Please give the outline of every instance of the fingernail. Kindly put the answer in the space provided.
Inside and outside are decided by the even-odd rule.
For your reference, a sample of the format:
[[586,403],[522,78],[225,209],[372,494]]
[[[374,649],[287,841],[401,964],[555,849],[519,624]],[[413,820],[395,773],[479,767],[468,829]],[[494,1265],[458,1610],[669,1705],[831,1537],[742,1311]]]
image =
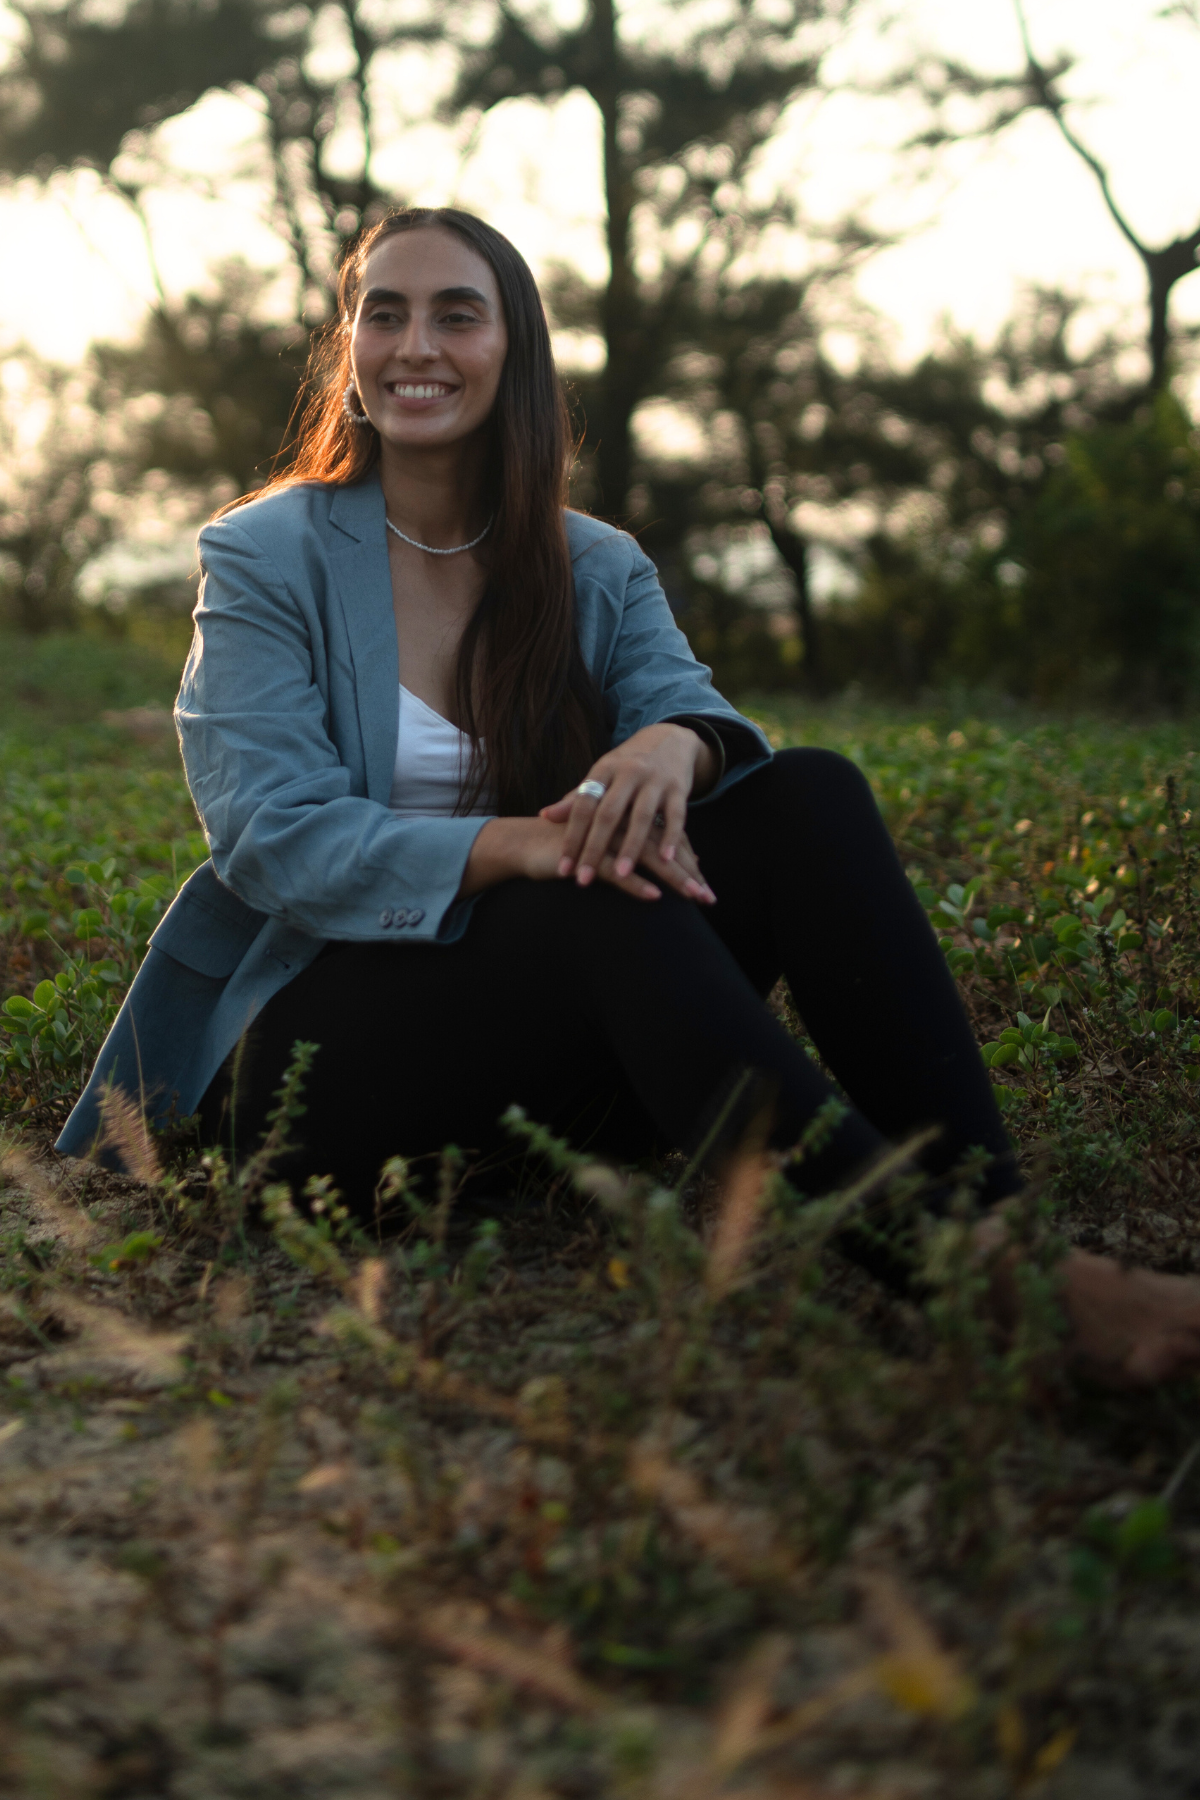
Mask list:
[[696,897],[702,894],[704,891],[698,883],[693,879],[688,879],[684,888],[684,893],[689,897]]
[[649,886],[645,892],[645,897],[652,899],[657,899],[661,897],[661,890],[653,886]]
[[704,894],[707,900],[711,903],[715,903],[717,899],[715,893],[707,883],[705,883],[703,889]]
[[576,879],[580,886],[585,887],[589,884],[593,877],[594,871],[588,865],[584,865],[579,868]]
[[626,857],[622,857],[618,862],[616,866],[616,873],[618,877],[624,879],[632,872],[633,866],[632,860]]
[[560,877],[564,877],[570,874],[573,867],[572,859],[564,856],[560,861],[558,868],[558,873]]
[[661,853],[663,860],[672,861],[675,856],[675,846],[668,846],[662,849]]

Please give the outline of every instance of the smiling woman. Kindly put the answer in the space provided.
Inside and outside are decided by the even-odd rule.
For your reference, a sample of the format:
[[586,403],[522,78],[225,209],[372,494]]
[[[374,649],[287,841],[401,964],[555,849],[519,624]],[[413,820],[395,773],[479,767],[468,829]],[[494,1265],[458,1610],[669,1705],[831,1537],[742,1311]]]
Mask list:
[[[746,1137],[810,1194],[836,1188],[893,1139],[932,1126],[923,1158],[932,1206],[946,1205],[950,1174],[971,1150],[983,1151],[982,1199],[999,1203],[1021,1180],[952,977],[857,767],[820,749],[771,753],[761,733],[716,693],[672,619],[653,566],[627,534],[564,508],[570,443],[545,317],[529,269],[510,243],[478,219],[445,209],[399,213],[373,228],[347,262],[291,470],[201,533],[202,588],[176,716],[188,779],[212,854],[165,916],[59,1147],[76,1155],[102,1144],[102,1097],[116,1083],[159,1112],[199,1113],[207,1138],[245,1149],[259,1142],[297,1039],[317,1045],[287,1176],[332,1175],[352,1206],[368,1212],[383,1161],[464,1145],[493,1183],[505,1180],[502,1116],[511,1104],[594,1151],[632,1160],[677,1145],[717,1162]],[[1064,1261],[1064,1293],[1081,1348],[1123,1379],[1150,1379],[1200,1361],[1200,1286],[1073,1254]],[[769,1012],[764,1000],[781,975],[850,1104]],[[993,1212],[977,1234],[1004,1298],[1006,1227]],[[847,1245],[890,1278],[902,1278],[899,1254],[874,1236]]]
[[[342,267],[337,318],[314,353],[313,389],[291,466],[261,496],[310,480],[353,485],[378,469],[384,497],[399,657],[406,689],[460,727],[470,743],[469,793],[477,801],[487,781],[501,811],[527,814],[592,759],[606,739],[595,692],[580,663],[572,624],[570,563],[561,507],[570,440],[565,404],[551,354],[541,301],[527,266],[511,244],[481,221],[454,209],[415,209],[392,216],[368,233]],[[475,745],[490,743],[487,772]]]

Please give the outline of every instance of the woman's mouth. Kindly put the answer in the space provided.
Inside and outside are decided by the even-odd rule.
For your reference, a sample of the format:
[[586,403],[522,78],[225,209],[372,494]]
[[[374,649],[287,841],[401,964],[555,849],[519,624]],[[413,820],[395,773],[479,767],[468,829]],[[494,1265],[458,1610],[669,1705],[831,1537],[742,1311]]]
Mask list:
[[449,396],[457,390],[449,384],[438,382],[396,382],[386,384],[386,391],[400,401],[435,401]]

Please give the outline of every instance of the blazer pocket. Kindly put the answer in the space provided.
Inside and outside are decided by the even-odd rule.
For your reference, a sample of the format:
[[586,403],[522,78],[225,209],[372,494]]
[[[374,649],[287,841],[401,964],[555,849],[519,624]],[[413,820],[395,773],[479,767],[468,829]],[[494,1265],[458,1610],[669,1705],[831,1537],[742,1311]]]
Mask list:
[[217,979],[228,978],[237,968],[269,917],[251,908],[220,883],[210,862],[204,863],[186,882],[149,940],[151,946],[198,973]]

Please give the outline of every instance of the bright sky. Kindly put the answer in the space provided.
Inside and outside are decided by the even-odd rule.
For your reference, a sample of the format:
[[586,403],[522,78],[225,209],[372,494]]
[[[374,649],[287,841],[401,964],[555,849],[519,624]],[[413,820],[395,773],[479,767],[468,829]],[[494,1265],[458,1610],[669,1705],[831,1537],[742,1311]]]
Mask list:
[[[996,144],[955,146],[922,181],[915,162],[896,153],[916,117],[895,102],[846,95],[797,107],[774,157],[793,176],[809,216],[830,217],[855,204],[881,229],[909,232],[904,243],[876,257],[859,276],[860,293],[892,323],[897,354],[912,357],[928,343],[942,318],[986,336],[1003,323],[1023,282],[1058,283],[1089,298],[1094,324],[1122,321],[1137,335],[1144,321],[1141,268],[1104,211],[1095,184],[1044,117],[1027,118]],[[1196,226],[1200,212],[1200,24],[1162,16],[1166,0],[1027,0],[1035,46],[1045,61],[1063,47],[1081,58],[1069,89],[1088,103],[1075,113],[1078,129],[1112,168],[1117,195],[1138,231],[1156,241]],[[549,112],[529,102],[492,114],[467,157],[451,134],[425,125],[399,130],[376,158],[376,174],[422,202],[456,197],[510,233],[535,264],[562,255],[601,275],[598,134],[590,102],[574,95]],[[91,338],[129,335],[154,290],[139,227],[120,204],[99,192],[94,176],[57,178],[46,190],[27,183],[0,198],[0,221],[11,273],[0,296],[0,347],[23,340],[58,361],[76,361]],[[150,207],[156,253],[167,288],[178,292],[202,283],[211,260],[236,252],[269,267],[277,254],[261,222],[262,187],[253,110],[229,96],[215,94],[160,134],[166,161],[207,183],[208,197],[172,179]],[[842,79],[877,77],[919,45],[998,71],[1017,67],[1021,50],[1010,0],[903,0],[897,21],[883,29],[883,0],[870,5],[829,66]],[[1200,324],[1199,272],[1175,291],[1174,318]],[[407,91],[411,71],[395,70],[396,92]]]

